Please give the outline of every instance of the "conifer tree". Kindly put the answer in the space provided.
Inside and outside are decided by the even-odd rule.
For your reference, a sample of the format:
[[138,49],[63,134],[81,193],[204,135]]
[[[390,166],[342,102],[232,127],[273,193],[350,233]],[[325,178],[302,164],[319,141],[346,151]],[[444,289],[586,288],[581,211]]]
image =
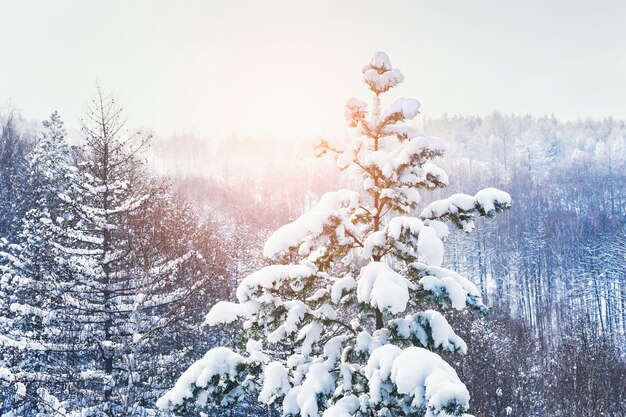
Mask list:
[[[62,245],[66,243],[73,218],[59,195],[71,194],[75,188],[76,169],[73,164],[74,152],[66,142],[63,123],[58,113],[54,112],[49,119],[43,122],[43,131],[33,150],[28,156],[28,175],[25,186],[28,191],[24,203],[27,208],[14,242],[5,239],[0,246],[0,311],[2,315],[0,322],[0,366],[4,367],[5,383],[4,407],[25,415],[43,415],[47,412],[51,415],[63,409],[50,391],[51,386],[60,387],[67,382],[69,374],[65,365],[69,351],[59,336],[63,326],[63,294],[67,281],[64,269]],[[16,386],[12,396],[8,385],[12,383]]]
[[63,196],[64,200],[79,214],[81,234],[73,244],[63,248],[70,259],[67,266],[72,276],[72,287],[65,295],[66,306],[73,319],[63,330],[78,345],[73,370],[82,377],[75,379],[72,402],[83,415],[136,416],[151,415],[155,399],[164,388],[155,376],[171,375],[187,349],[176,343],[186,334],[194,318],[187,314],[189,299],[204,282],[198,275],[204,264],[202,257],[193,246],[193,227],[189,224],[190,214],[188,208],[174,203],[165,186],[157,183],[147,174],[138,153],[150,138],[126,129],[121,109],[112,96],[106,95],[98,88],[83,122],[84,141],[79,172],[79,197]]
[[416,99],[398,98],[383,109],[382,96],[403,81],[403,75],[381,51],[363,69],[364,80],[372,94],[372,106],[352,97],[346,105],[346,117],[353,134],[350,143],[334,145],[324,139],[317,148],[318,154],[333,154],[340,169],[353,169],[362,177],[363,191],[342,190],[325,194],[311,210],[293,222],[278,229],[265,243],[264,256],[270,264],[244,278],[237,287],[237,303],[222,301],[213,306],[205,320],[209,326],[242,324],[241,344],[237,352],[225,347],[214,348],[190,367],[158,402],[159,407],[181,415],[191,410],[244,404],[247,397],[278,408],[286,416],[415,416],[438,417],[463,415],[469,407],[469,392],[452,367],[438,355],[442,350],[465,355],[468,346],[453,330],[443,314],[437,310],[472,308],[484,313],[488,311],[474,283],[442,265],[444,257],[443,244],[450,223],[469,232],[476,216],[491,216],[510,207],[510,195],[490,187],[473,195],[459,194],[430,203],[419,211],[420,191],[438,189],[449,184],[447,174],[432,161],[444,154],[444,144],[437,138],[423,136],[407,123],[418,115],[420,104]]

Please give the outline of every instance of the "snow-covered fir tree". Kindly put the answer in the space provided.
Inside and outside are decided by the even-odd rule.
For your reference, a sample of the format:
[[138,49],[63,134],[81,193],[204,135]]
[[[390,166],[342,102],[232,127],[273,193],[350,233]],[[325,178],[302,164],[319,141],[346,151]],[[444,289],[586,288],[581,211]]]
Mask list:
[[241,344],[237,352],[222,346],[210,350],[182,374],[172,389],[159,399],[158,407],[181,415],[194,410],[234,406],[250,398],[278,408],[284,416],[415,416],[438,417],[463,415],[469,408],[469,392],[452,367],[438,354],[443,351],[465,354],[468,348],[439,310],[472,308],[484,313],[487,309],[475,284],[443,266],[444,241],[448,232],[448,222],[470,233],[475,216],[491,216],[511,206],[509,194],[489,187],[473,195],[459,194],[433,202],[418,210],[421,192],[447,186],[448,175],[432,161],[445,153],[441,140],[422,135],[407,123],[418,115],[420,104],[416,99],[398,98],[383,109],[382,96],[404,80],[401,71],[393,67],[386,53],[378,52],[363,69],[364,80],[374,97],[371,106],[353,97],[346,105],[346,117],[353,134],[349,143],[334,145],[324,139],[317,148],[319,154],[334,154],[338,168],[353,170],[362,175],[362,191],[342,190],[325,194],[311,210],[293,222],[278,229],[265,243],[264,256],[270,264],[242,279],[236,291],[237,302],[219,302],[207,313],[207,326],[242,324]]
[[49,392],[51,385],[61,386],[68,381],[69,373],[65,365],[71,353],[60,336],[63,325],[63,305],[62,296],[67,284],[62,246],[67,242],[72,216],[59,195],[72,194],[76,189],[76,169],[73,163],[74,153],[66,141],[63,123],[58,113],[54,112],[43,124],[44,129],[34,149],[28,156],[28,175],[25,188],[29,191],[22,205],[28,208],[21,222],[21,228],[13,243],[5,239],[0,243],[0,352],[2,410],[10,409],[18,415],[51,415],[65,410]]

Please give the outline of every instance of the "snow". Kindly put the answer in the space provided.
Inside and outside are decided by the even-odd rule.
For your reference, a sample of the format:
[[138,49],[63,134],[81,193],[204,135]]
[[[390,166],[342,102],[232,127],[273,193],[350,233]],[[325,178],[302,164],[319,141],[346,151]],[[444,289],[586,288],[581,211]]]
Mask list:
[[351,127],[356,127],[356,121],[365,118],[367,113],[367,103],[353,97],[347,101],[346,105],[345,114],[346,120]]
[[467,354],[467,347],[465,343],[455,332],[442,314],[434,310],[427,310],[406,317],[405,319],[398,319],[390,320],[388,325],[389,329],[395,332],[398,338],[406,340],[416,340],[420,342],[423,347],[436,349],[440,348],[452,352],[456,352],[463,354]]
[[287,370],[280,362],[274,361],[267,364],[263,373],[263,385],[258,397],[258,400],[267,404],[271,404],[273,399],[280,396],[281,397],[288,392],[291,388],[289,381]]
[[430,266],[415,262],[409,265],[409,267],[418,271],[423,278],[419,281],[425,290],[433,292],[437,298],[444,295],[444,291],[450,300],[453,307],[459,310],[463,309],[466,303],[473,307],[487,313],[488,309],[482,302],[481,294],[472,282],[455,272],[445,268],[434,266]]
[[367,331],[361,331],[357,336],[355,346],[355,351],[365,353],[370,353],[377,349],[382,345],[382,341],[378,337],[374,337],[370,335]]
[[372,255],[375,249],[381,249],[385,247],[387,243],[387,238],[384,230],[370,233],[363,243],[363,248],[361,256],[365,259],[369,259]]
[[304,318],[305,314],[309,312],[309,308],[302,302],[295,300],[290,303],[285,303],[285,307],[289,308],[285,322],[283,325],[287,334],[294,333],[298,330],[298,326],[301,320]]
[[423,218],[435,218],[440,217],[447,213],[456,213],[459,211],[467,211],[472,210],[475,206],[476,201],[475,197],[466,194],[458,193],[444,199],[435,201],[429,204],[422,212],[420,216]]
[[430,227],[434,229],[439,239],[443,239],[447,237],[449,234],[449,228],[447,224],[441,221],[435,220],[427,220],[423,223]]
[[397,149],[396,153],[398,154],[398,163],[403,164],[408,164],[416,155],[420,155],[425,151],[432,153],[441,154],[445,151],[445,147],[441,139],[435,137],[423,136],[418,136],[407,142]]
[[421,279],[420,282],[425,290],[433,292],[437,295],[441,294],[444,289],[451,302],[452,307],[458,310],[462,310],[465,306],[468,292],[461,287],[455,280],[449,277],[446,277],[439,279],[433,276],[426,276]]
[[217,302],[210,310],[205,319],[205,324],[209,326],[214,326],[222,324],[229,324],[241,317],[248,317],[256,311],[258,307],[258,302],[251,300],[242,304],[223,301]]
[[342,297],[345,292],[350,290],[356,287],[356,280],[350,275],[341,278],[334,282],[332,286],[331,295],[331,299],[333,303],[338,304]]
[[394,135],[400,140],[405,140],[415,138],[420,133],[417,129],[411,126],[403,124],[393,124],[395,125],[388,126],[385,133],[388,135]]
[[389,344],[380,347],[372,352],[364,369],[365,375],[369,381],[369,385],[370,389],[369,393],[371,402],[375,404],[381,401],[381,387],[384,381],[388,380],[391,374],[394,362],[401,353],[402,351],[399,347]]
[[330,395],[334,390],[335,381],[333,377],[322,363],[314,363],[310,367],[304,382],[301,386],[296,395],[297,408],[301,417],[319,417],[318,397],[322,395]]
[[387,226],[387,235],[394,240],[399,240],[403,233],[407,232],[412,235],[418,235],[423,226],[423,222],[419,218],[406,216],[397,216],[390,220]]
[[395,87],[404,80],[404,78],[400,70],[393,68],[389,58],[384,52],[376,52],[372,58],[369,64],[365,65],[362,69],[364,80],[370,87],[371,90],[377,94],[388,91],[391,88]]
[[460,193],[454,194],[446,199],[434,201],[425,208],[419,216],[424,219],[434,219],[443,217],[449,214],[455,215],[461,212],[469,212],[480,209],[486,214],[490,215],[497,211],[499,207],[509,207],[511,203],[511,198],[509,194],[500,190],[493,188],[487,188],[478,192],[473,196]]
[[437,179],[441,183],[445,185],[449,185],[449,179],[446,172],[441,168],[431,162],[427,162],[423,164],[423,169],[427,176],[431,176]]
[[203,358],[192,364],[179,378],[172,389],[163,395],[157,402],[157,408],[164,409],[183,403],[184,400],[192,397],[194,387],[206,388],[213,377],[217,375],[223,376],[224,375],[232,379],[238,374],[237,367],[241,364],[246,362],[246,359],[240,355],[225,347],[218,347],[210,350],[205,354]]
[[21,382],[17,382],[16,385],[16,395],[19,397],[25,397],[26,395],[26,386]]
[[385,52],[377,51],[373,56],[369,64],[363,67],[363,73],[370,69],[375,69],[381,72],[386,71],[393,69],[391,62],[388,56]]
[[430,265],[440,266],[443,261],[443,256],[444,250],[443,243],[439,238],[436,231],[432,227],[424,226],[419,233],[417,243],[417,249],[419,254],[424,258],[426,263]]
[[308,255],[311,251],[312,240],[323,234],[324,228],[330,226],[335,222],[343,226],[346,230],[350,231],[354,229],[349,217],[359,206],[359,196],[357,192],[348,190],[339,191],[326,193],[310,211],[300,217],[294,222],[284,225],[274,232],[266,242],[264,248],[264,257],[271,259],[276,259],[286,255],[292,248],[299,248],[300,255]]
[[364,72],[363,76],[365,81],[374,92],[384,92],[396,86],[404,80],[403,74],[397,69],[392,69],[381,73],[377,70],[372,68]]
[[297,265],[269,265],[251,274],[244,278],[238,287],[236,292],[236,296],[240,303],[244,303],[265,290],[277,290],[287,281],[293,286],[297,287],[302,280],[315,275],[317,271],[310,265],[301,264]]
[[302,302],[298,300],[284,302],[284,307],[288,309],[286,317],[283,323],[267,336],[268,341],[271,343],[277,343],[284,339],[285,337],[298,331],[301,320],[302,321],[306,314],[312,314],[309,308]]
[[359,302],[366,303],[383,311],[389,311],[393,314],[403,312],[406,308],[409,298],[409,284],[407,280],[388,266],[381,262],[372,261],[362,269],[357,281],[357,298]]
[[486,188],[476,193],[475,197],[476,201],[482,208],[486,213],[490,213],[495,212],[496,209],[495,204],[504,205],[511,205],[511,198],[509,194],[505,192],[495,188]]
[[359,399],[354,395],[350,395],[344,397],[339,400],[333,405],[325,410],[322,417],[352,417],[360,407],[360,403]]
[[301,390],[303,386],[295,386],[286,394],[283,400],[283,416],[292,415],[298,415],[300,412],[300,406],[298,402],[298,397]]
[[382,113],[381,117],[384,119],[389,119],[400,120],[413,119],[419,113],[420,103],[417,99],[398,98]]
[[311,355],[313,344],[319,340],[323,329],[320,323],[316,321],[314,321],[302,327],[298,335],[297,339],[298,341],[302,340],[302,345],[300,349],[300,353],[305,356]]
[[343,344],[348,338],[345,336],[335,336],[325,343],[324,348],[324,355],[327,359],[325,362],[328,368],[331,369],[335,366],[336,362],[340,359],[342,350]]
[[444,248],[442,240],[441,242],[440,234],[444,234],[446,230],[440,225],[433,227],[425,225],[419,218],[407,216],[397,216],[389,221],[387,228],[387,235],[395,241],[395,247],[409,253],[408,248],[399,242],[402,242],[412,245],[414,244],[418,254],[427,264],[438,266],[443,262]]
[[417,347],[409,347],[401,352],[394,360],[390,378],[396,385],[398,393],[413,397],[412,404],[416,407],[425,406],[427,410],[425,417],[445,416],[449,414],[442,413],[442,408],[451,403],[456,403],[467,409],[469,405],[469,393],[466,387],[459,379],[454,369],[436,354],[425,349]]

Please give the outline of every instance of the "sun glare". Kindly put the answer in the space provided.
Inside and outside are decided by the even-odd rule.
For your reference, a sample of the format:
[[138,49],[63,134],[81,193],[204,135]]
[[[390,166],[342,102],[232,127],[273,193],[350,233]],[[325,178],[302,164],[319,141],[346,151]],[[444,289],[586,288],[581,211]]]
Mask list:
[[319,64],[324,61],[323,51],[304,50],[296,45],[282,44],[269,46],[262,50],[245,49],[243,53],[230,56],[223,69],[220,90],[229,92],[215,109],[221,124],[218,128],[231,132],[236,130],[238,134],[256,136],[270,136],[282,139],[296,140],[324,134],[337,134],[344,126],[342,115],[343,106],[349,95],[349,88],[338,81],[331,68]]

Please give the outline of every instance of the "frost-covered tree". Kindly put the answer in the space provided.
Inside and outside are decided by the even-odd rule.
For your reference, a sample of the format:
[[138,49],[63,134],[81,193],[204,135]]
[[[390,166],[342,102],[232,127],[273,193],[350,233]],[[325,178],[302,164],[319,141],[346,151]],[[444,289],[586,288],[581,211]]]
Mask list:
[[72,194],[76,188],[76,169],[73,163],[73,151],[67,143],[62,120],[55,111],[43,125],[44,129],[33,150],[28,156],[28,176],[23,186],[28,191],[24,199],[26,211],[13,241],[3,240],[0,245],[0,364],[4,388],[2,412],[10,410],[20,415],[43,415],[47,412],[53,414],[62,409],[49,391],[51,385],[59,386],[68,381],[68,373],[65,363],[70,353],[60,336],[63,325],[63,294],[66,289],[67,279],[63,259],[67,260],[62,248],[68,241],[72,227],[72,215],[59,195]]
[[11,240],[20,228],[20,219],[25,209],[24,195],[27,191],[24,180],[27,176],[28,169],[26,159],[27,155],[32,148],[34,138],[25,130],[25,121],[11,111],[8,116],[0,115],[0,231],[0,235]]
[[61,248],[67,259],[66,268],[71,277],[71,286],[64,294],[65,311],[72,319],[62,328],[68,344],[73,343],[75,354],[68,366],[72,371],[71,388],[65,397],[76,413],[87,416],[140,416],[151,415],[155,399],[166,388],[161,385],[177,368],[187,349],[179,340],[189,332],[195,318],[189,311],[194,294],[199,293],[204,282],[198,274],[205,262],[194,247],[193,217],[184,204],[176,204],[164,186],[151,180],[138,153],[149,137],[126,130],[121,109],[113,98],[99,89],[91,101],[83,125],[84,140],[78,174],[78,194],[61,194],[62,200],[78,214],[80,227],[74,241]]
[[363,69],[364,80],[373,95],[372,106],[353,98],[347,102],[346,117],[354,138],[341,146],[322,141],[317,148],[319,154],[334,154],[339,169],[354,169],[362,176],[363,192],[342,190],[325,194],[309,212],[277,230],[266,242],[263,255],[271,264],[245,277],[237,287],[237,302],[218,302],[205,318],[209,326],[232,324],[241,320],[243,329],[240,351],[222,347],[211,349],[181,376],[173,388],[159,399],[158,406],[178,414],[210,406],[232,406],[250,395],[262,403],[278,406],[283,415],[316,416],[461,416],[469,407],[469,393],[452,367],[437,354],[442,351],[465,354],[468,348],[436,307],[462,309],[467,306],[486,313],[479,291],[472,282],[443,266],[443,240],[448,232],[447,222],[471,232],[475,216],[491,216],[510,207],[510,195],[492,188],[480,191],[475,195],[458,194],[429,204],[419,212],[420,191],[444,187],[449,182],[446,173],[431,161],[445,153],[441,140],[424,136],[406,123],[417,116],[420,104],[416,99],[399,98],[383,109],[382,96],[403,81],[403,74],[392,66],[387,55],[379,51]]

